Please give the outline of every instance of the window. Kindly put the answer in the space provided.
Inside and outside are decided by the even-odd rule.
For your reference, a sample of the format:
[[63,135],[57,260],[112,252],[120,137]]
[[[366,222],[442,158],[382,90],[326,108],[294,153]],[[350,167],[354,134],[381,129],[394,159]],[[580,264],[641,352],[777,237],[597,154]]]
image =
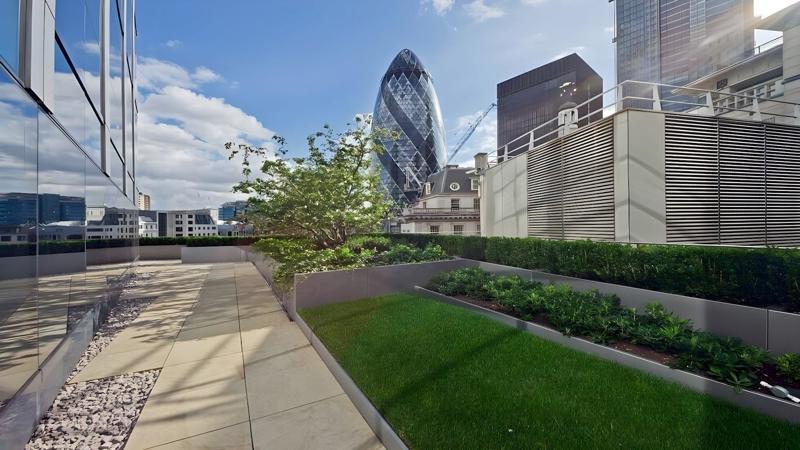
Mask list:
[[451,209],[452,211],[456,211],[460,209],[460,199],[451,199]]
[[437,225],[430,225],[430,233],[433,234],[439,234],[439,229],[441,228]]
[[464,226],[460,224],[458,225],[453,225],[453,234],[458,235],[462,235]]
[[0,236],[0,241],[5,242],[10,242],[11,240],[11,236]]
[[471,184],[470,185],[472,191],[477,191],[479,188],[479,179],[477,178],[472,178],[470,181]]
[[460,184],[454,182],[449,185],[450,190],[454,191],[458,191],[460,188]]
[[194,227],[188,227],[188,231],[190,232],[194,231]]
[[425,183],[425,194],[428,195],[431,193],[431,184],[429,183]]
[[474,198],[473,201],[473,208],[477,210],[478,209],[480,209],[480,198]]
[[20,2],[16,0],[10,1],[0,1],[0,59],[8,65],[12,72],[16,74],[18,70],[19,42],[19,24]]
[[422,208],[425,209],[427,209],[427,202],[423,202],[422,204]]
[[183,231],[183,227],[176,227],[176,232],[181,232]]

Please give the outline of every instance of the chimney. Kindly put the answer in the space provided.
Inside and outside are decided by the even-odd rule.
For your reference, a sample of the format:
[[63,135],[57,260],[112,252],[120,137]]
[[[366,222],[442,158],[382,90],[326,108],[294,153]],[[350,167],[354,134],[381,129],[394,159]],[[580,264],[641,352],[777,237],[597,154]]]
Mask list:
[[488,169],[489,167],[488,154],[484,152],[475,154],[474,159],[474,165],[477,172],[479,173]]

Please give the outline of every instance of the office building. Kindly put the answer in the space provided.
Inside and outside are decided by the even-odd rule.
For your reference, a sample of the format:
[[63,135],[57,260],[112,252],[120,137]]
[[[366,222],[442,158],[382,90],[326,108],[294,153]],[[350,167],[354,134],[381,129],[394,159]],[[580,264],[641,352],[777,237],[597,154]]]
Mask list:
[[380,171],[381,186],[396,204],[406,205],[414,202],[421,187],[429,175],[441,170],[446,160],[445,135],[439,103],[431,75],[416,55],[410,49],[404,49],[394,58],[382,79],[374,110],[372,125],[373,129],[382,128],[398,134],[383,140],[384,152],[376,156],[376,165]]
[[400,220],[401,233],[414,233],[460,235],[480,235],[480,225],[479,178],[471,168],[460,168],[454,165],[448,165],[442,170],[430,175],[423,185],[415,203],[405,210]]
[[150,210],[151,208],[151,199],[150,195],[139,192],[138,195],[137,205],[140,210]]
[[159,211],[157,220],[158,226],[158,236],[167,237],[183,237],[214,236],[218,234],[217,227],[217,222],[213,219],[210,209],[201,209],[197,210],[181,210]]
[[138,255],[138,232],[116,240],[119,233],[99,234],[87,231],[87,204],[99,207],[88,221],[91,228],[103,228],[115,217],[131,218],[136,229],[136,106],[135,0],[113,0],[95,1],[13,0],[0,2],[0,184],[0,240],[5,242],[0,257],[0,340],[10,345],[0,345],[0,414],[0,435],[5,446],[21,448],[41,415],[47,411],[70,369],[79,361],[84,338],[91,340],[99,315],[118,294]]
[[246,212],[247,208],[247,200],[242,200],[238,201],[225,202],[218,209],[218,220],[227,221],[233,220],[236,218],[240,218],[244,216]]
[[[535,138],[537,145],[554,137],[558,124],[553,120],[564,104],[580,105],[603,93],[603,80],[581,57],[574,53],[497,84],[497,147],[509,146],[509,155],[498,153],[498,157],[517,155],[513,150],[528,142],[515,142],[518,138],[536,128]],[[585,121],[601,119],[602,97],[578,108],[578,113]]]
[[[630,80],[681,86],[729,65],[752,54],[754,45],[753,0],[615,0],[615,30],[617,83]],[[665,100],[670,98],[669,90],[665,89],[662,96]]]

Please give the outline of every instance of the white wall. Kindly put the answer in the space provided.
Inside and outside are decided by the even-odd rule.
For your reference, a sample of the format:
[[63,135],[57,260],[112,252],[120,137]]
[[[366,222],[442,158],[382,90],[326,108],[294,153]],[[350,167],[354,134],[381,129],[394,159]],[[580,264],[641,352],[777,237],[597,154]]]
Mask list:
[[527,155],[523,154],[487,170],[481,177],[481,233],[484,236],[527,237]]

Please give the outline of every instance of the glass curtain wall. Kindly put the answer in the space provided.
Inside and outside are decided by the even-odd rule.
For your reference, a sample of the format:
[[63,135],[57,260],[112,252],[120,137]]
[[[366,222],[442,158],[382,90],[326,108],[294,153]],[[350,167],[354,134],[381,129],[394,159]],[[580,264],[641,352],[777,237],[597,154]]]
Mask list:
[[[18,73],[19,27],[10,30],[6,25],[18,23],[18,1],[0,0],[0,343],[0,410],[17,396],[26,382],[56,350],[87,312],[117,298],[138,254],[138,221],[133,172],[126,176],[121,153],[124,149],[123,120],[135,123],[135,108],[123,113],[123,92],[127,92],[131,106],[135,105],[131,70],[126,78],[122,72],[124,57],[124,0],[112,0],[108,18],[102,17],[101,0],[59,1],[54,15],[55,35],[51,36],[54,49],[53,98],[45,110],[22,87]],[[103,20],[109,20],[111,68],[104,82],[101,61]],[[102,114],[101,85],[107,83],[111,108],[106,121]],[[103,127],[110,129],[110,140],[103,146]],[[102,168],[102,151],[110,161],[105,172]],[[133,150],[134,130],[131,126],[127,139]],[[131,186],[126,195],[125,181]]]

